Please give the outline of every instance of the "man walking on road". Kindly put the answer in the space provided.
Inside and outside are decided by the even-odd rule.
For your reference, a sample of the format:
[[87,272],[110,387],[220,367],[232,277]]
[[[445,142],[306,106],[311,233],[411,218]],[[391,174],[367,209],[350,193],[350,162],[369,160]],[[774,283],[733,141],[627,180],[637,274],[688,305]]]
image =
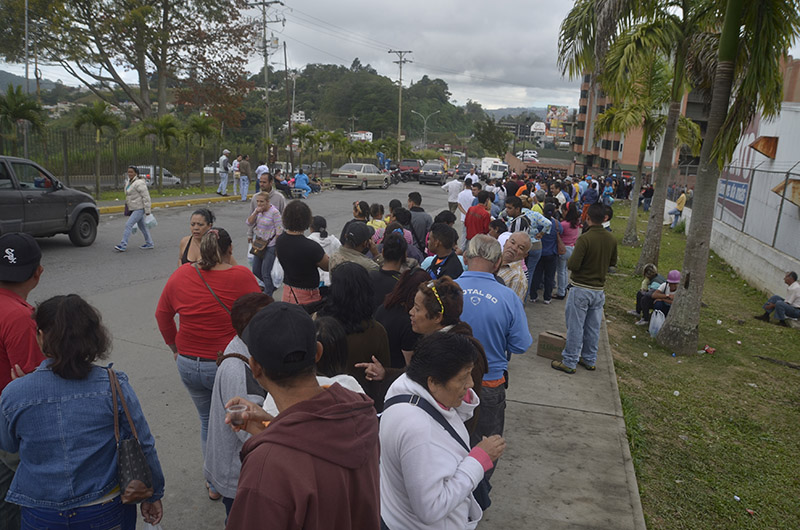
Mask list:
[[451,213],[455,213],[458,207],[458,194],[464,189],[464,185],[462,181],[458,179],[454,179],[441,186],[441,189],[448,193],[448,208]]
[[407,204],[411,215],[411,223],[412,233],[419,249],[424,254],[426,250],[425,245],[426,237],[433,223],[433,219],[421,206],[422,198],[420,192],[409,192]]
[[[464,255],[468,268],[457,280],[463,291],[464,300],[461,318],[472,327],[474,337],[484,346],[488,363],[488,371],[483,378],[480,399],[480,412],[475,429],[471,437],[471,445],[475,445],[485,436],[503,434],[506,403],[506,389],[508,385],[508,366],[510,354],[522,354],[531,346],[532,340],[522,302],[515,292],[499,283],[493,275],[502,264],[501,246],[498,241],[487,235],[477,235],[471,241]],[[486,474],[487,479],[491,476],[491,471]]]
[[[37,332],[35,323],[32,317],[34,309],[27,301],[28,294],[37,286],[43,269],[40,265],[41,251],[34,238],[26,234],[11,233],[0,236],[0,392],[11,382],[12,378],[18,377],[35,370],[44,359],[36,338]],[[13,479],[19,459],[17,454],[0,451],[0,528],[20,528],[20,506],[4,501]]]
[[227,186],[230,168],[230,163],[229,158],[230,152],[228,149],[224,149],[218,163],[219,169],[220,184],[216,193],[223,196],[227,196]]
[[249,155],[245,154],[239,164],[240,180],[241,201],[243,202],[247,201],[247,196],[249,189],[249,182],[252,175],[251,166],[249,160]]
[[603,203],[592,203],[587,210],[587,220],[589,227],[576,241],[572,255],[566,264],[572,273],[570,279],[572,287],[566,302],[565,312],[567,331],[566,343],[562,355],[562,361],[552,361],[551,367],[569,374],[574,374],[578,364],[591,371],[595,370],[600,331],[603,315],[605,278],[610,266],[617,265],[617,245],[615,237],[603,228],[605,212]]

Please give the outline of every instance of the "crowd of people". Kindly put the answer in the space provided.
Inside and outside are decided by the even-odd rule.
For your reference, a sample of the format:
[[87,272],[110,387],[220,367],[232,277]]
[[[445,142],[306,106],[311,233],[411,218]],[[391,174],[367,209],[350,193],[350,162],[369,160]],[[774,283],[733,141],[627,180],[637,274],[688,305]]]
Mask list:
[[[590,178],[527,175],[483,182],[475,175],[446,183],[449,208],[432,216],[418,191],[384,205],[356,200],[338,238],[304,200],[287,200],[273,174],[263,171],[246,219],[250,266],[239,265],[233,257],[235,240],[206,207],[191,213],[189,234],[178,243],[178,266],[163,288],[154,317],[166,346],[172,351],[178,374],[198,413],[202,469],[209,499],[223,502],[229,529],[250,528],[266,520],[274,528],[475,528],[490,503],[491,479],[504,452],[505,409],[511,356],[524,353],[533,344],[524,305],[566,298],[567,346],[552,368],[573,375],[578,365],[595,371],[606,275],[616,262],[616,241],[609,231],[613,184]],[[25,300],[42,273],[39,248],[29,236],[8,234],[0,241],[17,259],[0,267],[0,294],[13,298],[13,312],[6,308],[2,325],[13,322],[17,352],[0,356],[0,472],[8,490],[2,508],[11,527],[40,528],[66,520],[96,522],[99,528],[134,528],[137,517],[133,505],[124,503],[116,475],[117,453],[113,418],[125,412],[111,401],[111,372],[97,363],[106,358],[110,340],[97,311],[77,295],[54,297],[33,308]],[[140,504],[144,521],[157,525],[163,513],[164,480],[153,439],[127,375],[116,371],[134,425],[121,422],[123,439],[136,432],[151,473],[152,495]],[[637,305],[639,316],[661,303],[668,305],[674,270],[661,291],[656,272],[648,268]],[[149,213],[150,204],[137,189],[133,212]],[[56,427],[43,432],[35,425],[45,423]],[[77,456],[65,464],[64,451]],[[282,287],[281,301],[272,297]]]

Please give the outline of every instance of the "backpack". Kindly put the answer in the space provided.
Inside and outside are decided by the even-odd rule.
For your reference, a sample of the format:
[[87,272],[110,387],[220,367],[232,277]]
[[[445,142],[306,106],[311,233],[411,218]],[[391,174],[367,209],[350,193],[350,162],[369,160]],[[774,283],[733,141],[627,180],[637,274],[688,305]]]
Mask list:
[[241,354],[237,353],[232,353],[223,355],[220,353],[217,358],[216,364],[219,367],[223,361],[229,358],[237,358],[246,364],[246,388],[247,394],[258,395],[265,398],[267,394],[266,390],[261,387],[252,374],[249,364],[248,358]]

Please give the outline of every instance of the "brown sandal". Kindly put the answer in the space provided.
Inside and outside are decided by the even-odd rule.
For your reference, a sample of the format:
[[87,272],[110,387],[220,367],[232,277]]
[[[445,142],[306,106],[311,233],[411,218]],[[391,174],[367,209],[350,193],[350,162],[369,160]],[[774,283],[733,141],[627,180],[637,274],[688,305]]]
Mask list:
[[213,491],[209,482],[206,482],[205,484],[208,491],[208,498],[213,501],[217,501],[221,499],[223,497],[222,496],[219,492]]

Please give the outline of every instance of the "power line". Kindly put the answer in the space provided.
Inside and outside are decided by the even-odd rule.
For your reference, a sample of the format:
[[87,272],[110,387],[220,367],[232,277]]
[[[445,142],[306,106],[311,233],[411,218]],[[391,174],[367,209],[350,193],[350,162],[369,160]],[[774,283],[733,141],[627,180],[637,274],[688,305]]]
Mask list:
[[304,12],[296,8],[292,8],[292,11],[300,14],[308,18],[318,22],[321,27],[329,26],[346,32],[351,35],[358,36],[364,40],[371,41],[375,43],[384,49],[394,49],[394,46],[359,33],[347,28],[342,27]]
[[398,98],[398,121],[397,144],[397,160],[400,161],[401,141],[402,104],[402,72],[403,64],[413,62],[405,58],[404,56],[413,52],[406,50],[396,50],[390,49],[388,53],[398,55],[398,60],[393,62],[399,65]]

